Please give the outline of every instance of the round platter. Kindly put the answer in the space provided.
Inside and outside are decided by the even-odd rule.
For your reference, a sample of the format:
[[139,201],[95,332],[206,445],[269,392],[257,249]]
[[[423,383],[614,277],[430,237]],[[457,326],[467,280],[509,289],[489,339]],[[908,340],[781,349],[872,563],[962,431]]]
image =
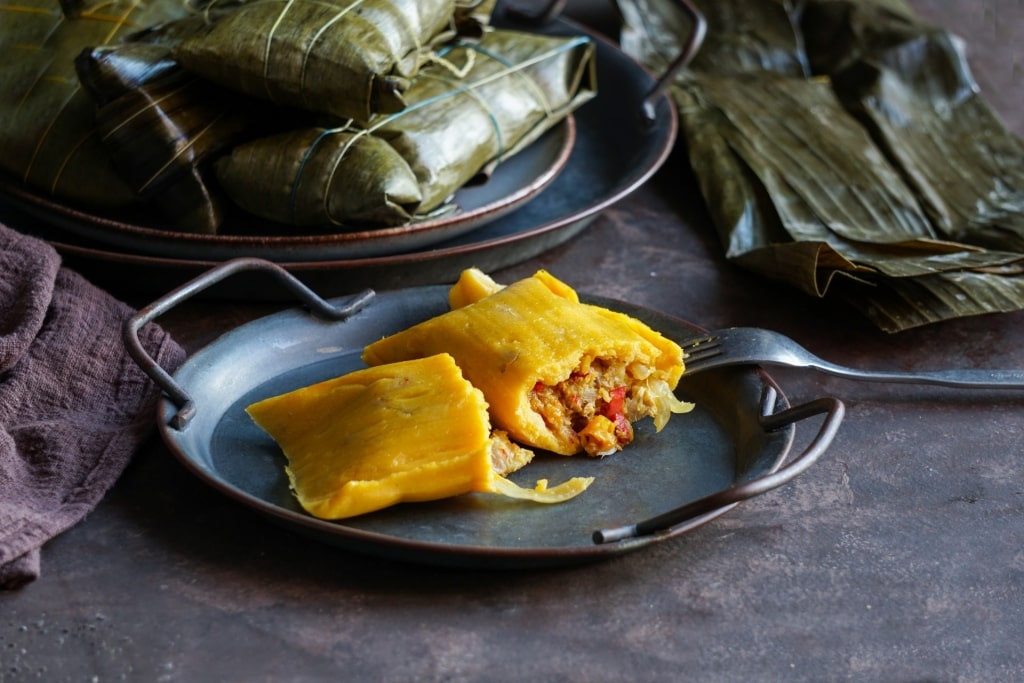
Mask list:
[[[407,504],[333,523],[305,514],[289,490],[284,457],[275,443],[250,420],[244,408],[253,402],[363,367],[359,355],[366,344],[447,310],[447,287],[431,286],[379,293],[345,321],[328,321],[296,307],[249,323],[228,333],[187,359],[172,378],[192,400],[188,422],[180,425],[177,405],[168,399],[158,409],[158,429],[169,448],[191,472],[223,494],[300,533],[320,541],[379,556],[440,565],[483,567],[538,567],[590,561],[632,551],[686,533],[735,507],[735,501],[649,534],[608,543],[595,543],[594,532],[651,518],[745,483],[777,477],[794,441],[793,424],[767,430],[761,420],[767,388],[774,397],[772,410],[788,408],[787,401],[764,372],[750,366],[685,376],[676,393],[697,405],[692,413],[674,416],[660,433],[655,433],[648,419],[637,424],[636,438],[626,451],[600,459],[542,454],[511,478],[526,486],[543,477],[555,484],[574,476],[595,476],[590,489],[567,503],[545,506],[488,494],[469,494],[434,502]],[[589,298],[591,302],[634,316],[678,342],[694,336],[700,329],[675,318],[619,302]]]

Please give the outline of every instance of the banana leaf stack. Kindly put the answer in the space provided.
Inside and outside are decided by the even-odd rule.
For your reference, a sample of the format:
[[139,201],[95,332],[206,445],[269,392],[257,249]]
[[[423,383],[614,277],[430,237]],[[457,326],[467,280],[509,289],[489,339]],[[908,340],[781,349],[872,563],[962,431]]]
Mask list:
[[508,31],[489,31],[479,41],[455,43],[437,54],[435,63],[419,73],[406,92],[406,106],[397,113],[374,116],[366,124],[298,129],[238,146],[217,163],[218,180],[235,202],[255,215],[298,226],[351,225],[400,225],[449,206],[446,202],[457,189],[520,150],[595,94],[593,46],[589,39],[552,37]]
[[[587,38],[552,38],[495,30],[488,25],[495,0],[221,0],[185,5],[188,0],[137,0],[120,8],[119,1],[65,14],[55,0],[27,0],[36,6],[0,7],[18,21],[0,26],[0,46],[16,52],[25,43],[35,62],[11,60],[0,71],[0,81],[17,85],[13,95],[0,95],[0,149],[7,172],[55,198],[88,207],[121,208],[142,201],[158,207],[168,226],[180,231],[214,233],[222,231],[229,203],[278,224],[279,233],[359,229],[401,225],[456,208],[450,201],[456,189],[516,153],[595,94],[594,47]],[[42,98],[40,83],[56,93]]]
[[[832,292],[850,302],[883,330],[894,332],[950,318],[1024,309],[1024,142],[1001,122],[982,97],[970,73],[961,41],[948,31],[920,20],[902,0],[701,0],[695,3],[707,18],[707,38],[698,55],[672,85],[687,151],[728,258],[744,268],[789,283],[811,296],[824,297]],[[664,68],[679,50],[692,27],[670,0],[617,0],[625,18],[623,49],[655,68]]]

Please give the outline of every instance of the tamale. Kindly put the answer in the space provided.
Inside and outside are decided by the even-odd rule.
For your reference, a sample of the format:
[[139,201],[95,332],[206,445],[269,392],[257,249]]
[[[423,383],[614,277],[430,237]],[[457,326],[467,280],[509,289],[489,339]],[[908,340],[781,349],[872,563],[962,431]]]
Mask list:
[[693,407],[677,399],[673,392],[684,370],[683,353],[678,345],[634,318],[605,308],[580,302],[575,290],[542,270],[532,276],[503,287],[486,286],[469,288],[483,297],[474,301],[474,294],[455,297],[467,304],[366,346],[362,357],[369,366],[444,353],[451,354],[467,379],[484,393],[494,425],[506,431],[515,442],[565,455],[586,451],[589,455],[606,455],[620,450],[634,439],[632,422],[652,416],[656,430],[663,428],[672,414],[686,412]]
[[76,60],[76,67],[82,83],[97,102],[96,121],[100,137],[116,169],[139,197],[159,207],[169,226],[183,232],[215,234],[221,226],[227,200],[208,179],[212,172],[205,163],[242,139],[250,124],[253,107],[251,103],[184,70],[174,61],[168,45],[140,42],[85,49]]
[[492,433],[484,395],[465,380],[450,356],[443,354],[426,358],[361,370],[254,403],[246,408],[250,415],[281,447],[288,461],[286,472],[300,505],[314,516],[325,519],[339,519],[367,513],[400,503],[435,500],[472,492],[489,492],[546,503],[558,503],[573,497],[588,487],[592,478],[574,478],[549,489],[543,480],[535,489],[523,489],[503,477],[508,451],[518,449],[500,433]]
[[[407,93],[409,107],[395,114],[373,117],[366,127],[349,126],[305,130],[243,144],[217,163],[217,175],[226,192],[243,208],[258,216],[299,226],[397,226],[441,209],[457,189],[519,151],[596,94],[592,42],[584,37],[561,38],[497,30],[488,32],[479,42],[462,42],[439,55],[442,61],[422,70]],[[415,189],[407,186],[410,178],[415,180]]]
[[175,51],[175,57],[184,67],[221,85],[280,104],[364,121],[376,112],[396,112],[404,107],[404,91],[430,54],[431,45],[446,33],[453,21],[455,6],[453,0],[254,0],[213,20],[206,29],[184,41]]
[[238,206],[259,217],[295,226],[380,226],[397,225],[407,222],[422,202],[422,194],[416,177],[403,158],[385,141],[375,136],[314,128],[283,133],[239,145],[230,154],[215,162],[216,172],[221,185]]
[[136,196],[115,171],[95,131],[94,103],[81,87],[74,68],[74,59],[83,48],[115,42],[125,35],[152,24],[185,16],[189,12],[185,0],[122,0],[67,3],[70,16],[65,16],[58,0],[25,0],[0,6],[0,50],[7,56],[0,64],[0,168],[35,190],[84,206],[107,208],[136,203]]

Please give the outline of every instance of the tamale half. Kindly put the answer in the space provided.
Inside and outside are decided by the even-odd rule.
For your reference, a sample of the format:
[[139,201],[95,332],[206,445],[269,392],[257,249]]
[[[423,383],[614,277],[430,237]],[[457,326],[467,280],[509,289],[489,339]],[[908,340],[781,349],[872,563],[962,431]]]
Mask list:
[[517,448],[500,434],[492,434],[487,405],[481,393],[466,381],[450,356],[442,354],[422,359],[365,369],[254,403],[246,409],[250,415],[281,447],[288,461],[287,474],[300,505],[314,516],[325,519],[341,519],[378,510],[402,502],[430,501],[471,492],[488,492],[545,503],[563,502],[586,489],[592,478],[574,478],[550,489],[542,479],[536,489],[523,489],[501,476],[508,450]]
[[681,347],[634,318],[605,308],[580,302],[574,290],[544,271],[504,287],[473,286],[483,297],[366,346],[363,361],[375,365],[443,353],[451,354],[467,379],[484,393],[494,424],[520,443],[568,456],[583,451],[602,456],[619,450],[633,440],[633,422],[649,415],[659,431],[672,415],[692,408],[672,394],[685,368]]

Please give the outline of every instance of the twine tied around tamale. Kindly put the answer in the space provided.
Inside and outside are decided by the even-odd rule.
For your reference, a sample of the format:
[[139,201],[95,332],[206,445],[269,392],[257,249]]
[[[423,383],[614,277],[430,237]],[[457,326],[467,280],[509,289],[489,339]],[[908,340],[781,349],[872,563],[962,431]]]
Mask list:
[[[463,95],[470,97],[480,105],[493,125],[497,147],[495,160],[500,163],[507,151],[499,123],[492,110],[476,91],[503,78],[520,78],[536,96],[536,100],[544,112],[541,121],[550,119],[555,116],[554,108],[540,89],[524,72],[527,68],[562,53],[577,48],[587,38],[581,37],[561,44],[554,49],[541,52],[519,63],[511,64],[500,56],[475,43],[458,40],[431,58],[436,63],[448,62],[443,68],[457,78],[458,71],[466,69],[457,66],[446,57],[456,48],[466,48],[468,60],[475,61],[477,54],[495,61],[503,67],[500,71],[490,74],[470,83],[460,83],[461,79],[455,80],[424,72],[419,77],[459,84],[455,88],[413,104],[396,113],[382,116],[365,127],[357,127],[351,119],[339,126],[321,131],[307,148],[300,162],[291,186],[289,202],[289,214],[294,220],[301,181],[308,164],[318,146],[330,136],[343,133],[352,133],[336,157],[328,175],[326,186],[332,186],[336,173],[347,153],[358,140],[407,115],[451,98]],[[331,216],[326,194],[323,199],[324,213],[333,224],[340,226],[343,222]]]

